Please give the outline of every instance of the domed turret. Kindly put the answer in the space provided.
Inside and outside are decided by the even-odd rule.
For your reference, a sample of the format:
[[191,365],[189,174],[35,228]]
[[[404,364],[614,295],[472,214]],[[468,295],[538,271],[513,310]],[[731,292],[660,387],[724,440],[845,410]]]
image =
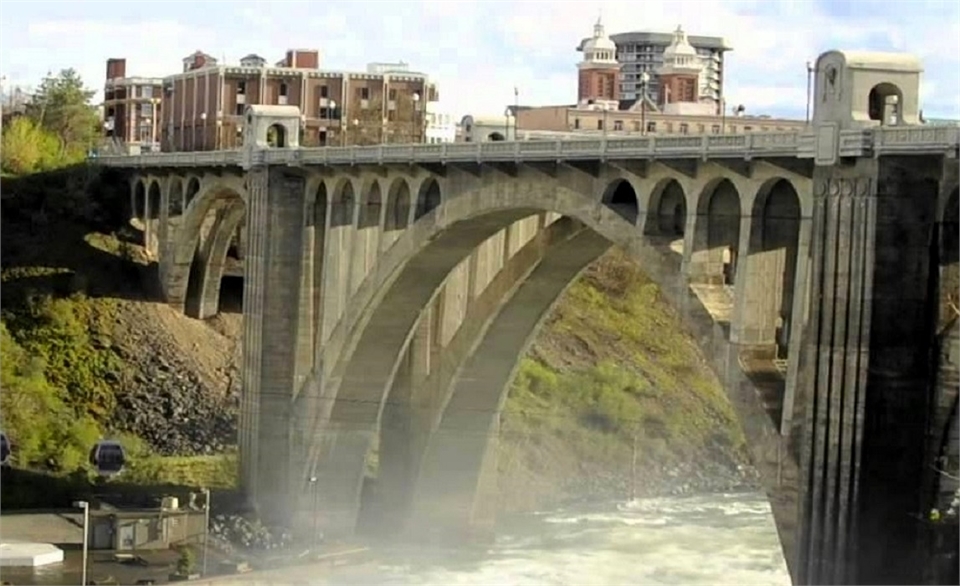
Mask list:
[[671,45],[666,48],[663,53],[663,65],[660,69],[660,74],[682,73],[699,74],[702,68],[702,63],[695,49],[689,42],[686,34],[679,24],[677,28],[674,32],[674,37]]
[[593,28],[593,36],[583,44],[584,59],[583,64],[616,64],[616,44],[605,34],[605,30],[600,17],[599,17]]

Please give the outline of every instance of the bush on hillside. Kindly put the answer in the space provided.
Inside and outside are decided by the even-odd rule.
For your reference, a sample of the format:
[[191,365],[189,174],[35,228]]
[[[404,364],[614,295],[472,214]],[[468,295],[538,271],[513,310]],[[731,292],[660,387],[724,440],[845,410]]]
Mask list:
[[44,129],[29,118],[21,116],[16,118],[4,129],[0,149],[0,166],[3,172],[18,175],[25,175],[45,171],[59,167],[62,163],[60,155],[60,142],[54,134]]
[[15,458],[18,465],[42,467],[63,472],[71,472],[84,466],[89,450],[101,434],[95,421],[87,415],[78,415],[68,404],[62,390],[49,382],[44,373],[46,365],[42,357],[21,347],[10,334],[5,325],[0,322],[0,385],[4,389],[0,396],[0,417],[4,431],[15,446]]
[[119,357],[111,348],[108,332],[97,331],[97,321],[92,313],[94,309],[80,294],[64,299],[55,299],[48,296],[29,297],[23,307],[4,310],[4,320],[14,341],[29,355],[42,362],[44,380],[63,393],[62,401],[79,415],[89,415],[101,421],[110,417],[116,405],[113,389],[122,378],[123,365]]

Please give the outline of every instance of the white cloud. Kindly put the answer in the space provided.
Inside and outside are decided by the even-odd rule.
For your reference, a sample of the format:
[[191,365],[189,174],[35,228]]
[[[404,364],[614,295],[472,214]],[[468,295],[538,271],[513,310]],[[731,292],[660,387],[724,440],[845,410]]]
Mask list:
[[37,80],[47,71],[71,66],[79,70],[90,86],[100,86],[106,57],[127,57],[130,75],[159,76],[179,71],[180,59],[198,48],[233,62],[251,51],[276,61],[288,47],[317,47],[325,69],[363,69],[367,61],[404,61],[438,79],[445,108],[456,114],[469,112],[496,115],[513,100],[513,86],[519,87],[523,104],[571,103],[576,97],[576,44],[587,35],[601,10],[608,33],[636,30],[672,31],[679,23],[692,35],[724,36],[734,48],[727,56],[727,102],[746,104],[748,111],[804,115],[806,77],[804,63],[830,48],[905,50],[925,60],[924,107],[930,115],[960,117],[960,4],[946,0],[903,2],[859,0],[850,15],[841,12],[846,3],[827,0],[733,0],[708,4],[702,0],[586,1],[579,2],[447,0],[395,1],[356,0],[350,3],[244,2],[232,13],[223,13],[221,4],[195,4],[171,18],[153,19],[139,15],[171,13],[153,7],[170,6],[143,0],[136,3],[102,4],[102,13],[87,8],[79,21],[64,13],[63,4],[39,1],[29,3],[33,10],[2,13],[4,35],[0,36],[0,69],[11,78]]

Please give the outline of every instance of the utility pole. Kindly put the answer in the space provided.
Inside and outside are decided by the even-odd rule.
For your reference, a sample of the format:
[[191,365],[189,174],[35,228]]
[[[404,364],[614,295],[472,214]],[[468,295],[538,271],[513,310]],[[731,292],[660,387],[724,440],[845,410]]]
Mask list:
[[806,95],[806,110],[805,121],[808,126],[810,122],[811,94],[812,76],[814,69],[810,61],[806,61],[807,74]]

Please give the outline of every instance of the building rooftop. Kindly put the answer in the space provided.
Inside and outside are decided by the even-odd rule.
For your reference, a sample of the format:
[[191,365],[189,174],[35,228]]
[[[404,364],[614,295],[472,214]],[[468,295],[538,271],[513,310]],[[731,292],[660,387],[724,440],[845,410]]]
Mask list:
[[[649,44],[667,47],[673,42],[674,34],[670,33],[639,31],[612,34],[608,36],[619,46],[626,43]],[[730,51],[734,48],[729,46],[723,37],[688,35],[688,40],[691,45],[698,47]],[[583,38],[577,47],[577,51],[582,51],[584,44],[591,39]]]

